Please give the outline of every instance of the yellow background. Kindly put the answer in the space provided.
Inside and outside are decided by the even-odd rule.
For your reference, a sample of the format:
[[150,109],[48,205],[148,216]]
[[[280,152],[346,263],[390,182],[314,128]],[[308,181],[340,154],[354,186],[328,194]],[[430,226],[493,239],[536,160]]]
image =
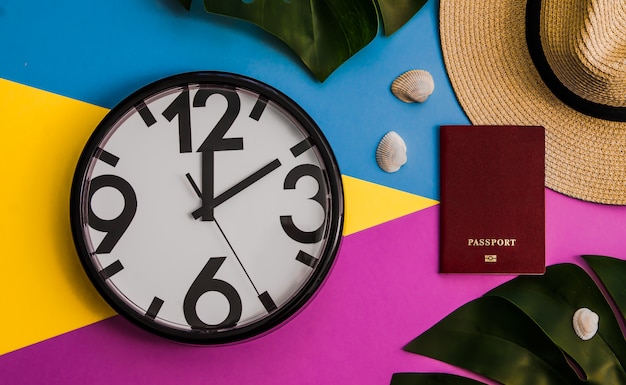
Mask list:
[[[99,296],[83,272],[74,248],[70,229],[69,208],[70,188],[75,166],[84,145],[96,126],[109,110],[103,108],[5,80],[0,79],[0,125],[3,129],[3,139],[0,143],[0,163],[3,171],[0,197],[2,224],[0,231],[0,243],[2,247],[0,290],[0,307],[4,314],[0,319],[0,329],[8,331],[0,341],[0,355],[102,320],[115,314]],[[345,205],[344,235],[348,235],[431,206],[439,202],[344,175]]]

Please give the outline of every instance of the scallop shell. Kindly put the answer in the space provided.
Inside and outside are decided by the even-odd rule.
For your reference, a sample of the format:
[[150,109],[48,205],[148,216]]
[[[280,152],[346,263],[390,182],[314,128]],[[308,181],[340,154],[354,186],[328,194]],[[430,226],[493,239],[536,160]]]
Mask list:
[[402,165],[404,165],[407,161],[407,148],[403,139],[394,131],[389,131],[381,140],[376,151],[376,160],[380,168],[385,171],[390,173],[398,171]]
[[588,308],[580,308],[574,313],[573,320],[573,327],[576,334],[583,340],[588,340],[593,337],[596,333],[598,329],[599,320],[599,316]]
[[430,73],[424,70],[410,70],[400,75],[392,82],[391,89],[392,93],[399,99],[407,103],[418,102],[423,102],[434,92],[434,81]]

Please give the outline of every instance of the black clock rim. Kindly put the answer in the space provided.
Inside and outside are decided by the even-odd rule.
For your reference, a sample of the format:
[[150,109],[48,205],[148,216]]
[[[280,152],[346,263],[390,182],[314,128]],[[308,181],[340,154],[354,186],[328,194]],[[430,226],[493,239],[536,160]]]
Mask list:
[[[132,93],[110,110],[94,130],[82,151],[75,170],[70,193],[70,218],[73,241],[82,267],[92,284],[107,303],[120,315],[141,328],[169,340],[194,345],[221,345],[249,341],[274,331],[294,317],[308,305],[320,290],[333,267],[339,250],[343,233],[344,205],[343,185],[338,163],[327,139],[317,124],[302,107],[284,93],[263,82],[244,75],[220,71],[195,71],[169,76],[153,82]],[[215,332],[185,331],[164,326],[135,311],[116,295],[100,277],[91,260],[83,234],[81,203],[84,197],[83,182],[97,148],[113,126],[126,112],[147,98],[168,89],[188,84],[206,83],[244,89],[263,95],[283,108],[307,131],[316,147],[326,167],[325,176],[329,183],[332,196],[330,222],[328,226],[329,236],[320,261],[313,274],[291,300],[275,312],[262,319],[237,329]]]

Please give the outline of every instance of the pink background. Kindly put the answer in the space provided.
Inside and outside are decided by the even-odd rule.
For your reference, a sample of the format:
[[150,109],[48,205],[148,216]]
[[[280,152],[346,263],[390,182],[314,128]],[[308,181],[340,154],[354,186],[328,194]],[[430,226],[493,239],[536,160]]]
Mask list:
[[[511,278],[511,276],[459,275],[442,275],[437,272],[438,238],[438,205],[343,238],[338,259],[330,278],[314,301],[292,321],[269,335],[247,342],[220,348],[199,348],[180,345],[155,337],[131,325],[118,316],[5,355],[0,359],[0,384],[43,384],[62,383],[103,384],[126,383],[232,384],[257,383],[293,384],[388,384],[393,373],[409,371],[420,372],[437,371],[463,373],[445,364],[403,351],[404,345],[458,307]],[[583,264],[579,256],[584,253],[607,255],[622,258],[626,257],[626,208],[581,202],[546,189],[546,247],[547,264],[567,262]]]

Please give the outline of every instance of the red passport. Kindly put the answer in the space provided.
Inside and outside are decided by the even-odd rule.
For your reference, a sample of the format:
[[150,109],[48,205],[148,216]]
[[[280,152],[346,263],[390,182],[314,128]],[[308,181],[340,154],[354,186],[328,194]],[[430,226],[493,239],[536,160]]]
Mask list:
[[479,126],[457,125],[453,126],[442,126],[440,132],[440,272],[445,273],[539,274],[545,273],[545,251],[544,128],[533,126]]

